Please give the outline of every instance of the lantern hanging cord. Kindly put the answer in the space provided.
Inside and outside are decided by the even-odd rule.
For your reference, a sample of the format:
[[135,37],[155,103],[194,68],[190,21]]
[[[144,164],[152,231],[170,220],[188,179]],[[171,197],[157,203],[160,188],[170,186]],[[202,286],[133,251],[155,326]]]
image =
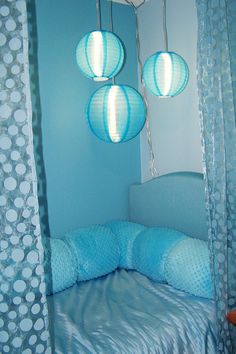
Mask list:
[[144,4],[145,0],[138,6],[135,6],[132,1],[128,0],[125,0],[126,3],[130,5],[134,8],[135,15],[136,31],[136,37],[137,55],[139,72],[139,76],[141,81],[141,93],[147,109],[146,123],[147,139],[149,150],[149,170],[151,174],[152,178],[154,178],[158,176],[159,175],[157,171],[156,165],[155,156],[153,149],[152,139],[150,125],[148,110],[148,103],[146,90],[144,82],[142,75],[142,68],[143,66],[141,58],[141,50],[140,39],[139,30],[138,11],[137,13],[138,8]]
[[113,2],[114,1],[110,0],[110,31],[113,32]]
[[101,13],[100,0],[96,0],[96,4],[97,18],[97,26],[98,30],[101,30]]
[[166,16],[166,0],[163,0],[163,27],[164,39],[164,43],[165,51],[168,52],[168,36],[167,31]]
[[[114,1],[110,0],[110,30],[113,34],[113,2]],[[112,84],[115,85],[115,76],[113,76],[112,79]]]

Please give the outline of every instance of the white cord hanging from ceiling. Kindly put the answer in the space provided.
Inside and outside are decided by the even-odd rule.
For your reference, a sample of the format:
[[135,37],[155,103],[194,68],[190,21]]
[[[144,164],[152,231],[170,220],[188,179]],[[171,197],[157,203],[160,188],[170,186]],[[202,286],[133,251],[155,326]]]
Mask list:
[[149,170],[151,174],[152,178],[154,178],[158,176],[159,175],[157,171],[156,164],[155,155],[153,149],[152,138],[151,133],[149,116],[148,111],[148,103],[146,90],[144,82],[142,76],[142,70],[143,66],[141,58],[141,50],[140,41],[139,28],[138,13],[137,11],[139,7],[143,5],[146,1],[147,0],[143,0],[140,4],[140,0],[138,6],[135,5],[133,1],[129,0],[124,0],[127,4],[133,7],[135,13],[136,29],[136,34],[137,56],[138,62],[140,81],[141,79],[141,92],[142,96],[147,108],[146,124],[147,138],[148,145],[149,149]]

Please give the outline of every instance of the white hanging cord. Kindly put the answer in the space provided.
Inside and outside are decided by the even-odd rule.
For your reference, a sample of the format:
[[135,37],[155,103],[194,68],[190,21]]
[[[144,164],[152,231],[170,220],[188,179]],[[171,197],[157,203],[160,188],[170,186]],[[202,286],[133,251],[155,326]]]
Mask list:
[[[113,32],[113,2],[114,1],[110,0],[110,31]],[[115,77],[116,76],[112,77],[112,84],[115,85]]]
[[164,39],[164,43],[165,51],[168,52],[168,36],[167,31],[166,16],[166,0],[163,0],[163,27]]
[[101,13],[100,0],[96,0],[96,4],[97,18],[97,26],[98,30],[101,30]]
[[113,2],[114,1],[110,0],[110,31],[113,32]]
[[148,145],[149,149],[149,170],[151,174],[152,178],[154,178],[158,176],[159,175],[157,171],[156,165],[155,156],[153,149],[151,132],[150,128],[150,124],[148,112],[148,103],[146,90],[142,75],[142,68],[143,66],[141,58],[141,47],[140,42],[139,27],[138,14],[137,9],[144,4],[145,0],[137,7],[133,4],[133,2],[129,0],[125,0],[126,3],[130,5],[134,8],[135,15],[136,29],[136,39],[137,51],[137,55],[139,70],[139,74],[141,82],[141,87],[142,91],[141,92],[142,96],[147,108],[146,124],[147,138]]

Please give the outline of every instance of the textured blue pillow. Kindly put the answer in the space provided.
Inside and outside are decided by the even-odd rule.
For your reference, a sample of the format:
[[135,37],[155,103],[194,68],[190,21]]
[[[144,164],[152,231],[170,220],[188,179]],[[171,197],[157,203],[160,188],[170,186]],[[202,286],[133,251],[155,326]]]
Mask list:
[[147,229],[146,228],[146,227],[142,225],[134,223],[123,221],[116,221],[106,224],[111,229],[115,236],[117,240],[119,245],[120,253],[119,268],[130,269],[134,269],[133,260],[133,247],[134,241],[138,234]]
[[182,240],[186,238],[184,234],[175,230],[164,228],[149,228],[143,232],[138,235],[135,240],[133,250],[133,254],[134,266],[137,271],[144,274],[152,279],[156,281],[162,282],[166,281],[164,273],[164,266],[166,258],[169,252]]
[[169,284],[176,288],[190,293],[197,296],[208,298],[213,298],[212,279],[211,281],[210,261],[208,251],[207,242],[197,239],[187,238],[182,241],[171,250],[167,257],[165,265],[165,276]]
[[175,230],[163,228],[147,228],[141,225],[128,222],[112,222],[105,226],[97,225],[87,228],[77,230],[66,235],[64,239],[48,238],[46,242],[45,264],[47,288],[47,294],[55,293],[71,286],[77,281],[87,280],[108,274],[117,268],[134,269],[156,281],[168,283],[176,288],[198,296],[209,298],[213,297],[209,255],[206,242],[188,237],[182,233]]
[[48,238],[45,243],[46,248],[45,261],[45,269],[47,289],[47,294],[55,293],[63,290],[75,284],[77,277],[75,257],[74,257],[72,252],[66,243],[61,239],[52,238]]
[[65,239],[72,249],[75,255],[77,263],[77,279],[78,281],[91,279],[108,274],[118,267],[120,253],[118,243],[112,231],[107,227],[99,225],[95,225],[88,228],[79,229],[66,235]]

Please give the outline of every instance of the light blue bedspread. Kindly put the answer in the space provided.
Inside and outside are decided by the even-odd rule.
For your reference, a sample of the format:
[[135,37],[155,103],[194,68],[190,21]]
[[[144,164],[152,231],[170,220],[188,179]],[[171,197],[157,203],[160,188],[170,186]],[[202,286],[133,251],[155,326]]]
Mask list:
[[79,283],[68,289],[49,297],[50,312],[53,319],[53,335],[55,348],[54,352],[58,354],[151,354],[215,354],[214,306],[213,301],[201,298],[176,290],[170,286],[154,282],[139,273],[132,271],[119,270],[104,277],[94,280]]

